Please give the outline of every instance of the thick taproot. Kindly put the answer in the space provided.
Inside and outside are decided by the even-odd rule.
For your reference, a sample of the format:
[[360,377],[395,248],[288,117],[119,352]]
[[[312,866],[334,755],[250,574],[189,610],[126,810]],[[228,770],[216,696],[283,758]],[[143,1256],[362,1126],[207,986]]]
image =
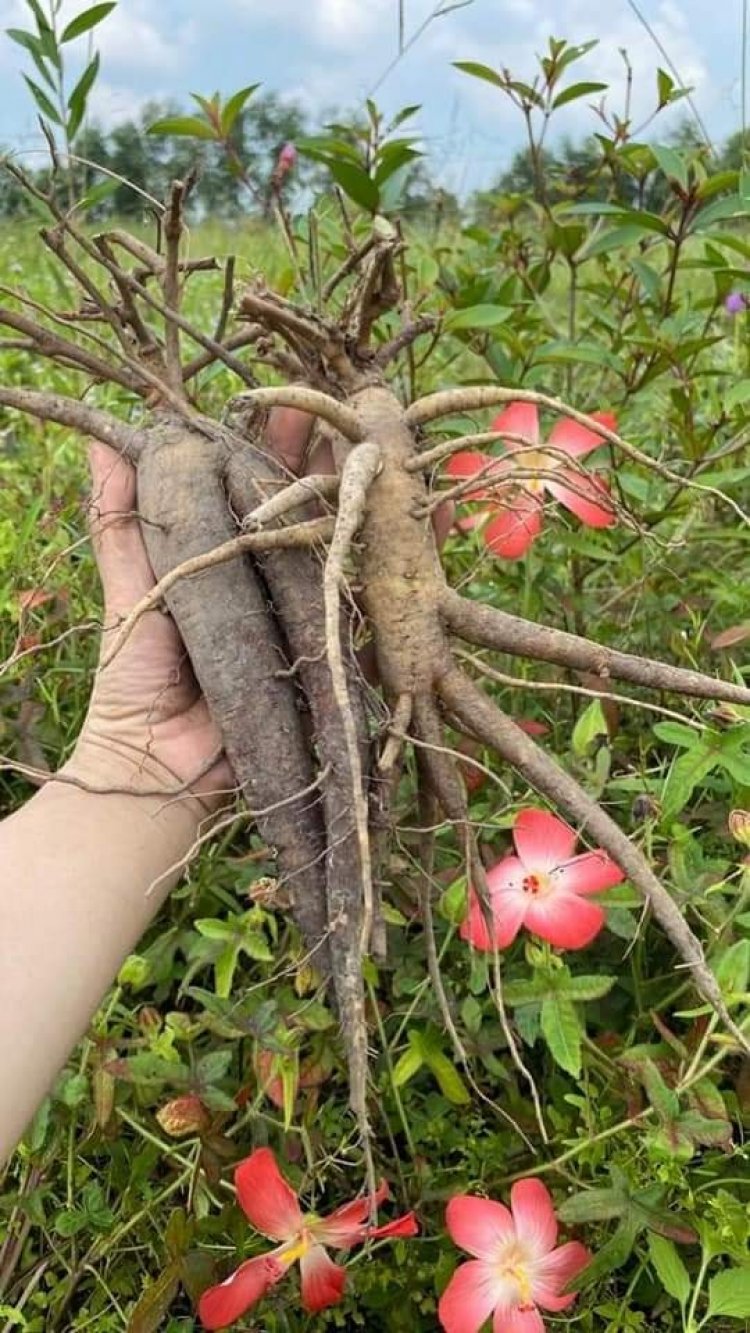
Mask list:
[[416,516],[429,499],[422,475],[407,472],[405,465],[416,454],[414,436],[406,422],[404,411],[393,393],[385,387],[367,387],[354,396],[350,402],[363,426],[363,437],[380,446],[383,467],[370,488],[360,537],[361,553],[359,567],[362,585],[362,602],[373,631],[379,676],[388,697],[429,693],[436,675],[447,668],[450,654],[438,611],[444,581],[431,520]]
[[[319,945],[327,928],[321,863],[326,845],[318,801],[309,795],[289,800],[314,782],[314,773],[291,680],[282,674],[288,663],[269,608],[267,593],[248,559],[238,559],[177,583],[166,597],[212,714],[221,731],[228,757],[251,810],[280,806],[258,820],[262,835],[276,853],[281,878],[292,897],[294,916],[310,947]],[[138,491],[144,538],[157,579],[190,557],[207,552],[237,534],[220,476],[220,455],[214,443],[177,423],[154,434],[138,462]]]

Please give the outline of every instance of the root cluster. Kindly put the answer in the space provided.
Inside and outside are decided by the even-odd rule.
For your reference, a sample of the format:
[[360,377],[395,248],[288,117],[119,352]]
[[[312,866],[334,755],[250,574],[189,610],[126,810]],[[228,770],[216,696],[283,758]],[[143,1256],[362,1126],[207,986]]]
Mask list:
[[[0,403],[94,436],[128,455],[138,468],[138,509],[157,582],[147,606],[165,602],[177,623],[245,798],[275,859],[301,933],[319,971],[330,978],[347,1051],[353,1111],[368,1145],[367,1042],[363,955],[384,948],[380,893],[392,802],[408,746],[413,742],[425,824],[437,806],[453,827],[474,889],[487,907],[487,888],[463,785],[445,730],[454,726],[490,749],[617,861],[649,905],[699,990],[743,1049],[748,1044],[731,1017],[697,937],[641,852],[583,787],[514,724],[468,673],[455,641],[614,681],[748,705],[750,689],[620,651],[469,601],[447,585],[433,531],[431,483],[436,462],[471,441],[433,445],[422,430],[440,417],[525,397],[572,416],[645,465],[655,465],[599,423],[552,399],[499,388],[462,388],[403,405],[388,382],[387,364],[435,324],[422,317],[379,345],[374,332],[378,318],[401,301],[394,260],[403,246],[397,233],[382,231],[349,255],[326,285],[326,299],[340,306],[334,319],[291,304],[259,285],[236,296],[230,263],[214,338],[194,326],[181,312],[185,284],[207,264],[186,263],[181,256],[182,214],[188,183],[176,183],[163,213],[163,253],[117,231],[90,239],[49,193],[42,196],[53,218],[41,239],[63,265],[79,297],[75,310],[56,313],[7,288],[0,323],[20,336],[30,354],[76,368],[88,383],[113,382],[142,405],[141,420],[130,424],[80,400],[24,388],[0,388]],[[290,476],[263,444],[268,411],[279,406],[299,408],[315,419],[313,446],[325,442],[336,460],[336,475]],[[200,372],[219,362],[242,387],[218,421],[200,408]],[[371,640],[379,687],[366,684],[355,653],[355,638]],[[431,974],[459,1059],[465,1060],[428,939]],[[124,621],[100,667],[106,669],[146,604]],[[256,367],[267,365],[290,382],[278,387],[257,388]],[[497,1000],[511,1055],[526,1077],[497,985]],[[426,835],[421,852],[427,871],[432,852]],[[431,920],[428,888],[424,916]]]

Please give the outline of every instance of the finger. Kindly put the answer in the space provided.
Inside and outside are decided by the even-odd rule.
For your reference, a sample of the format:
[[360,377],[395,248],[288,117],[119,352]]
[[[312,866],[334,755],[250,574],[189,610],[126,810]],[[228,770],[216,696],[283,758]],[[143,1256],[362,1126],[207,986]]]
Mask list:
[[266,442],[269,449],[280,462],[293,473],[297,474],[302,470],[313,424],[313,417],[296,409],[280,407],[274,408],[270,414],[266,432]]
[[106,614],[119,614],[127,611],[155,582],[143,541],[136,512],[136,474],[131,465],[114,450],[98,442],[90,445],[89,456],[92,484],[89,514],[92,542],[103,588]]

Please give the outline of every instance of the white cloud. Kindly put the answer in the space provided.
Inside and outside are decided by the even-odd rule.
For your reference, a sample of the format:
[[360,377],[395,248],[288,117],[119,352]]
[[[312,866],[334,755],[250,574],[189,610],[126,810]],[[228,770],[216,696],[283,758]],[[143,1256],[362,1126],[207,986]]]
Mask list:
[[[486,30],[478,40],[466,20],[460,39],[460,58],[480,60],[497,68],[506,67],[523,80],[532,79],[537,68],[535,56],[546,51],[549,36],[564,36],[572,45],[599,37],[598,46],[568,70],[566,82],[585,80],[608,83],[607,106],[621,115],[625,112],[626,68],[620,49],[626,50],[634,75],[630,109],[634,129],[651,114],[656,104],[656,68],[667,64],[652,37],[625,4],[607,6],[606,30],[602,32],[602,0],[566,0],[564,15],[557,0],[505,0],[506,7],[523,6],[525,33],[513,41],[489,39]],[[657,0],[649,14],[650,27],[683,81],[700,95],[708,82],[708,72],[700,41],[682,5],[675,0]],[[507,100],[487,84],[462,77],[463,91],[487,125],[490,117],[504,128],[518,115]],[[577,134],[591,130],[594,124],[589,104],[594,98],[585,98],[560,112],[553,123],[561,130]],[[442,35],[436,26],[433,40],[442,44],[447,58],[456,50],[456,32]]]

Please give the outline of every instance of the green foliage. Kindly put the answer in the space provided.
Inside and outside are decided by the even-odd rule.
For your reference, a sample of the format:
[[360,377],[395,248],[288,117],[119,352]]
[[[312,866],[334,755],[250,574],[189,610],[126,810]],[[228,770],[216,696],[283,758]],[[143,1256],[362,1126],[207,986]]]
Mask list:
[[[320,1318],[319,1327],[419,1333],[436,1328],[436,1302],[459,1257],[444,1232],[444,1203],[459,1191],[507,1199],[513,1179],[540,1171],[556,1197],[561,1224],[593,1251],[577,1305],[563,1317],[583,1333],[732,1333],[748,1313],[748,1081],[731,1044],[699,1001],[671,946],[627,883],[600,896],[608,924],[586,952],[561,955],[524,935],[499,959],[506,1024],[501,1020],[493,958],[471,952],[460,936],[467,895],[460,853],[447,827],[439,830],[434,887],[436,945],[459,1055],[426,965],[413,782],[407,771],[396,798],[402,830],[383,870],[389,961],[368,967],[377,1163],[401,1205],[418,1209],[423,1237],[353,1259],[346,1303]],[[415,395],[457,383],[497,383],[558,393],[582,409],[615,411],[622,436],[684,478],[684,485],[602,448],[592,464],[607,468],[620,521],[597,532],[553,512],[524,562],[491,561],[478,532],[451,535],[444,554],[451,581],[484,602],[618,646],[733,677],[744,669],[722,637],[747,622],[748,528],[724,497],[747,511],[750,488],[742,451],[750,423],[748,324],[725,314],[725,295],[748,284],[748,193],[737,154],[709,169],[702,145],[689,135],[636,138],[607,112],[582,145],[551,148],[538,136],[503,184],[483,197],[470,224],[432,210],[429,224],[408,228],[403,272],[411,311],[441,318],[440,338],[395,375]],[[0,1188],[0,1229],[14,1236],[0,1318],[31,1333],[62,1329],[187,1331],[199,1291],[262,1246],[247,1230],[227,1188],[233,1164],[254,1146],[270,1142],[303,1189],[334,1204],[352,1197],[364,1177],[350,1114],[336,1017],[289,921],[267,848],[240,825],[206,848],[121,972],[79,1049],[43,1104]],[[551,668],[493,663],[514,675],[485,683],[514,718],[546,727],[542,744],[575,772],[649,858],[701,940],[737,1021],[746,1021],[750,939],[750,872],[726,827],[729,811],[750,809],[749,725],[743,714],[649,695],[670,717],[607,698],[610,680],[576,681],[598,697],[550,688],[559,678]],[[365,242],[372,214],[400,215],[426,186],[409,107],[385,123],[376,107],[317,132],[251,84],[228,96],[194,97],[196,114],[163,106],[107,135],[77,125],[78,149],[154,195],[204,153],[203,211],[247,211],[242,180],[226,168],[227,146],[261,188],[285,139],[303,141],[312,205],[289,225],[307,281],[303,291],[285,240],[261,224],[230,230],[208,223],[193,229],[190,254],[237,252],[241,272],[258,273],[315,307],[320,285],[346,258],[338,185],[354,240]],[[80,728],[96,655],[97,582],[83,537],[83,471],[78,445],[66,432],[5,415],[0,422],[0,658],[0,733],[10,760],[55,765]],[[461,65],[537,123],[603,92],[574,73],[584,48],[553,42],[534,77]],[[479,754],[470,806],[488,864],[508,853],[515,812],[538,798],[491,755]],[[19,225],[0,232],[2,268],[44,305],[72,308],[74,296]],[[60,44],[37,5],[30,5],[32,78],[68,128],[74,111],[54,100]],[[290,1282],[271,1293],[259,1316],[270,1333],[298,1333],[309,1326]],[[211,332],[221,300],[221,274],[204,274],[187,292],[191,316]],[[203,1108],[193,1133],[173,1137],[164,1108],[184,1097]],[[547,1142],[508,1047],[509,1028],[540,1094]],[[229,372],[214,371],[200,388],[217,414],[236,386]],[[141,213],[137,195],[120,186],[91,213]],[[30,369],[22,349],[0,350],[6,382],[23,383]],[[31,786],[7,769],[0,776],[6,810],[30,796]],[[121,390],[90,385],[87,396],[125,414],[130,400]],[[44,364],[45,388],[80,391],[72,371]],[[660,70],[655,110],[685,94]],[[380,337],[396,336],[398,317],[386,315]],[[454,435],[489,423],[454,420]]]

